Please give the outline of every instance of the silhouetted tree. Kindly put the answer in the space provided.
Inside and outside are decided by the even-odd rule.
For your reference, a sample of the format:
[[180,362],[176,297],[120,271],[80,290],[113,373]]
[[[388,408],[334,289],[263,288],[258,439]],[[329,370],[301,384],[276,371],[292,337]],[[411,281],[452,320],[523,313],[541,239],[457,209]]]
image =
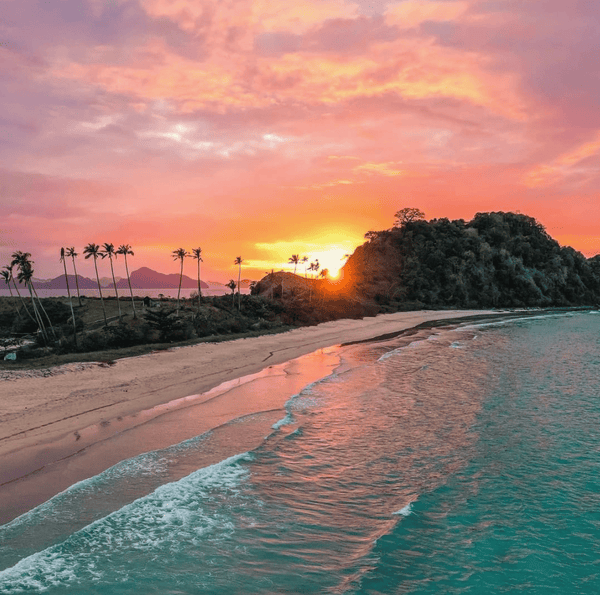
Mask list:
[[294,274],[296,274],[296,270],[297,266],[300,261],[300,259],[299,255],[295,254],[289,258],[289,263],[294,265]]
[[133,318],[136,319],[137,317],[135,306],[135,302],[133,293],[131,285],[130,276],[128,268],[127,257],[129,255],[133,256],[135,254],[132,250],[130,245],[125,244],[118,247],[116,253],[122,255],[123,255],[125,263],[127,279],[131,297],[132,302]]
[[80,292],[78,282],[78,276],[76,268],[75,259],[78,255],[74,247],[66,248],[65,256],[70,257],[72,260],[74,269],[76,286],[79,306],[82,306]]
[[226,286],[230,288],[232,292],[232,303],[234,307],[235,305],[235,290],[237,286],[234,280],[233,279],[229,281]]
[[101,251],[100,246],[93,243],[89,243],[88,245],[84,247],[83,253],[85,254],[85,259],[93,258],[97,280],[97,282],[105,324],[105,326],[108,326],[108,323],[106,314],[106,310],[103,299],[97,266],[97,259],[106,257]]
[[201,283],[201,262],[203,262],[202,253],[202,249],[199,247],[191,249],[193,254],[189,255],[197,260],[197,269],[198,291],[198,311],[199,311],[202,298]]
[[119,316],[119,320],[122,320],[122,315],[120,305],[118,292],[117,285],[114,274],[113,262],[112,258],[117,256],[113,243],[104,243],[103,246],[102,252],[104,256],[108,257],[110,262],[111,272],[118,308]]
[[189,255],[189,254],[184,248],[180,248],[173,251],[172,254],[174,260],[180,260],[181,264],[180,271],[180,276],[178,293],[177,300],[177,304],[176,315],[179,315],[180,299],[180,293],[182,281],[184,261],[185,257]]
[[394,226],[397,227],[404,227],[408,223],[425,219],[425,213],[417,208],[412,208],[406,207],[396,212],[395,215],[396,221],[395,219]]
[[30,259],[31,254],[18,251],[12,254],[11,266],[18,266],[18,271],[17,278],[19,282],[24,284],[28,288],[36,321],[41,332],[45,343],[48,344],[48,336],[45,325],[39,310],[37,308],[32,286],[32,281],[33,273],[32,262]]
[[305,272],[305,278],[307,278],[307,264],[309,260],[309,257],[305,255],[305,256],[302,257],[302,263],[304,264]]
[[239,256],[235,258],[234,264],[238,265],[239,269],[238,280],[238,310],[241,310],[241,266],[243,262],[243,260],[241,256]]
[[70,290],[66,265],[66,257],[65,248],[61,246],[60,255],[60,260],[63,264],[64,268],[65,279],[69,302],[70,307],[74,333],[74,339],[75,347],[77,347],[77,331],[75,317]]

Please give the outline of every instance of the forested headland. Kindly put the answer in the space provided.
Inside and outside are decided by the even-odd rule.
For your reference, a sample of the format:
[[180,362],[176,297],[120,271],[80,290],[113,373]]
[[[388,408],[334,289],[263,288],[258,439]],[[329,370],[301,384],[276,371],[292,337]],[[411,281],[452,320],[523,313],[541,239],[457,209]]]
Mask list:
[[593,306],[600,303],[600,254],[589,259],[569,246],[560,246],[533,217],[511,212],[477,213],[471,221],[440,219],[426,220],[418,209],[404,209],[397,213],[396,225],[388,230],[366,233],[367,242],[357,249],[344,266],[344,274],[357,294],[393,309],[446,308],[488,308]]

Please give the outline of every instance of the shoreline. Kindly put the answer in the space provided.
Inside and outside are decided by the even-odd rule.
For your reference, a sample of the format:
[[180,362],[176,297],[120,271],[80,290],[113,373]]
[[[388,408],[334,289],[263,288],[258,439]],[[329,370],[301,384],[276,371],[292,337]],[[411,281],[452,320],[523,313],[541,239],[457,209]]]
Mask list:
[[[136,452],[136,446],[115,447],[138,426],[152,427],[153,419],[165,418],[183,411],[202,410],[199,420],[191,431],[196,435],[219,428],[241,417],[282,409],[286,400],[306,384],[331,373],[332,354],[324,351],[329,347],[384,340],[427,327],[457,324],[471,320],[519,317],[541,312],[469,310],[394,312],[360,320],[344,319],[296,329],[283,333],[217,343],[205,343],[118,360],[113,364],[68,364],[39,375],[39,370],[28,377],[16,370],[14,379],[3,381],[0,399],[0,454],[4,462],[0,477],[0,500],[21,501],[21,509],[12,518],[33,507],[77,481],[101,472],[115,463],[145,451]],[[293,377],[296,383],[277,395],[267,395],[271,389],[256,392],[251,399],[240,399],[236,390],[243,391],[252,381],[260,388],[261,378],[271,375],[291,376],[281,371],[283,364],[296,367]],[[41,501],[28,489],[41,484],[50,471],[62,478]],[[96,455],[94,465],[80,466],[92,447],[100,453],[105,447],[111,451],[109,455]],[[315,369],[297,360],[319,352]],[[162,446],[170,438],[161,435]],[[23,497],[28,495],[29,504],[23,504]],[[174,440],[184,439],[177,435]]]

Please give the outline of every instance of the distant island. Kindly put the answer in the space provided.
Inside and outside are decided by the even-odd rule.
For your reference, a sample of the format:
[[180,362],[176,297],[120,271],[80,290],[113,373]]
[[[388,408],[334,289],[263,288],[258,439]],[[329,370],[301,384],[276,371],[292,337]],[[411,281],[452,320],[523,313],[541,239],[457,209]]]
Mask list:
[[[130,278],[132,289],[177,289],[179,285],[180,274],[164,274],[153,270],[147,267],[141,267],[141,268],[131,272]],[[57,289],[66,290],[67,287],[64,274],[57,277],[46,281],[33,281],[33,286],[37,289]],[[80,289],[93,289],[97,290],[98,286],[96,281],[80,275],[76,275]],[[198,281],[183,274],[181,287],[188,289],[197,289],[198,285]],[[116,282],[117,289],[129,289],[127,279],[121,279]],[[75,279],[75,275],[68,275],[69,288],[73,288],[76,286]],[[115,284],[111,283],[101,285],[107,289],[113,289]],[[208,289],[209,285],[201,280],[201,288]]]

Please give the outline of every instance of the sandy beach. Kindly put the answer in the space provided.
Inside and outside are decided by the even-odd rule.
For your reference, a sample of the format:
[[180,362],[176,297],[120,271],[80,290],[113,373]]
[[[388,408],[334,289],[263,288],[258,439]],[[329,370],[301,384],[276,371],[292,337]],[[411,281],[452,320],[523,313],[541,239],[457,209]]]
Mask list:
[[[0,455],[4,463],[0,474],[0,501],[4,490],[8,499],[21,498],[24,490],[36,489],[33,484],[28,488],[15,488],[30,476],[43,474],[44,470],[85,450],[96,442],[102,442],[156,416],[164,415],[169,409],[185,407],[188,398],[191,404],[202,404],[202,410],[193,432],[199,434],[243,416],[280,409],[289,395],[282,398],[282,393],[270,395],[267,389],[257,397],[237,400],[232,392],[227,399],[212,399],[214,391],[228,392],[227,381],[235,385],[236,380],[319,350],[344,343],[366,340],[401,332],[427,322],[485,315],[499,315],[497,311],[469,310],[397,312],[359,320],[339,320],[274,335],[216,343],[205,343],[119,360],[112,364],[91,363],[67,365],[47,370],[3,372],[0,393]],[[133,452],[113,450],[112,455],[94,467],[67,472],[51,491],[63,489],[86,474],[96,473]],[[313,373],[318,377],[326,375],[332,364],[325,359],[320,359]],[[306,374],[298,376],[297,383],[312,381]],[[298,390],[294,384],[288,390]]]

